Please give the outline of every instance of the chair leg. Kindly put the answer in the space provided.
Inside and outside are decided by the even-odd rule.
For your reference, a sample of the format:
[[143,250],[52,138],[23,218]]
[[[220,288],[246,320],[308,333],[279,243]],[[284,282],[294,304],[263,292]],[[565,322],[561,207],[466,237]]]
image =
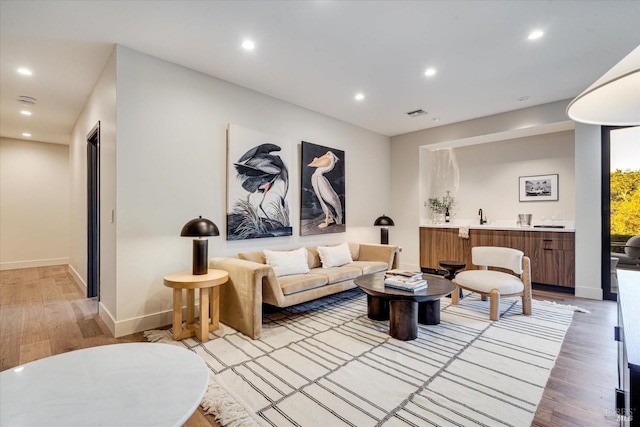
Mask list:
[[494,289],[490,292],[490,319],[493,320],[499,320],[499,312],[500,294],[498,290]]
[[524,315],[531,315],[531,305],[532,303],[531,298],[531,294],[529,293],[528,295],[526,294],[522,296],[522,300],[523,312]]
[[456,289],[452,292],[451,297],[451,304],[454,305],[458,305],[459,299],[459,289],[457,286]]

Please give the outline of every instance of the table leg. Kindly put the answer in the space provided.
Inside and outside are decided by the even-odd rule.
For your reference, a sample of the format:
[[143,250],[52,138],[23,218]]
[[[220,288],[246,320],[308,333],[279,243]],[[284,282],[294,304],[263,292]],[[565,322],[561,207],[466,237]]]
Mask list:
[[210,313],[210,319],[209,330],[212,331],[219,329],[219,303],[220,299],[219,294],[219,288],[220,287],[216,286],[210,289],[210,305],[209,309]]
[[187,305],[186,309],[187,323],[187,329],[193,329],[195,322],[195,289],[186,289],[187,299]]
[[209,288],[200,288],[200,292],[199,295],[200,299],[199,304],[199,323],[196,330],[196,335],[203,343],[209,340],[209,297]]
[[432,325],[436,325],[440,323],[440,300],[436,298],[436,300],[419,303],[418,314],[418,322],[421,324]]
[[404,300],[390,300],[390,335],[394,338],[405,341],[412,340],[417,338],[418,324],[418,304],[416,301]]
[[173,291],[173,340],[179,340],[182,332],[182,289],[174,288]]
[[375,320],[389,320],[389,301],[386,299],[369,295],[367,295],[367,304],[368,318]]

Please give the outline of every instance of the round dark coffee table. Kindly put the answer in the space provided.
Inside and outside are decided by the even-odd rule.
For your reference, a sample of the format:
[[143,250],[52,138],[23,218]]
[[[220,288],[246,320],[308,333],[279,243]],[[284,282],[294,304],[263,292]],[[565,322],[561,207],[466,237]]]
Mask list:
[[409,292],[384,286],[384,273],[375,273],[361,276],[353,280],[367,295],[368,317],[374,320],[390,320],[390,335],[394,338],[405,341],[417,339],[418,324],[436,325],[440,323],[440,298],[453,292],[457,287],[450,281],[439,276],[423,274],[428,283],[428,288],[413,292]]

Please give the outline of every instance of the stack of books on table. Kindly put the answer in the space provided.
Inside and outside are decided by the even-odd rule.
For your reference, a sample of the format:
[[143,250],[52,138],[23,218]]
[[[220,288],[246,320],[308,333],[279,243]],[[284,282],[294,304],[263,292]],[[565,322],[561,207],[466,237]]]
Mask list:
[[392,277],[396,276],[414,279],[422,279],[423,275],[421,272],[415,272],[407,270],[397,269],[392,269],[394,270],[389,270],[385,273],[387,277]]
[[427,288],[427,281],[422,278],[422,274],[420,274],[419,278],[411,277],[406,277],[399,275],[386,275],[384,283],[386,287],[412,292],[415,292]]

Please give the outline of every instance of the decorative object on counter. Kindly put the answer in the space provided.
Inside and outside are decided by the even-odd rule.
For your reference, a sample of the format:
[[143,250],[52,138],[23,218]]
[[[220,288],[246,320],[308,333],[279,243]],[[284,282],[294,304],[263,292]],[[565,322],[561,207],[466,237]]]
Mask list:
[[518,214],[518,216],[517,225],[521,227],[531,227],[532,221],[532,214]]
[[450,191],[446,191],[446,195],[441,198],[436,197],[432,198],[429,198],[427,203],[425,203],[425,207],[428,207],[432,213],[433,217],[433,222],[437,224],[441,224],[445,222],[449,222],[450,218],[450,214],[453,209],[455,202],[454,198],[450,195]]
[[640,84],[640,46],[638,46],[571,102],[567,109],[568,116],[575,121],[591,124],[617,126],[636,125],[640,124],[640,97],[638,97],[638,88]]
[[519,177],[519,202],[540,201],[558,201],[558,174],[551,174],[549,175],[545,175],[527,176]]
[[198,238],[193,240],[193,251],[192,274],[195,275],[203,275],[208,273],[208,239],[201,239],[204,237],[215,236],[219,236],[219,231],[216,225],[211,221],[200,216],[199,217],[191,220],[182,227],[181,236],[186,237],[196,237]]
[[393,220],[389,217],[383,214],[383,215],[377,218],[374,223],[374,226],[381,226],[380,234],[381,232],[381,244],[388,244],[388,235],[389,231],[387,227],[395,225]]

